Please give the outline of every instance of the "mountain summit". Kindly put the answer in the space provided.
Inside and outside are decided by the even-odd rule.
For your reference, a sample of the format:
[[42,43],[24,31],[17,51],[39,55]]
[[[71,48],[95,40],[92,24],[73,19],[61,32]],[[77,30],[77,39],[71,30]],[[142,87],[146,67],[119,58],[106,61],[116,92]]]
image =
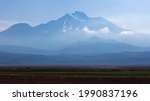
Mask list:
[[73,16],[80,19],[85,20],[90,18],[84,13],[83,12],[75,11],[76,12],[72,13]]
[[75,13],[69,13],[67,14],[61,18],[59,19],[65,19],[70,18],[78,20],[86,20],[90,18],[85,14],[85,13],[77,11],[73,12]]
[[[55,21],[53,23],[55,22],[58,26],[59,25],[61,31],[66,33],[67,32],[74,32],[79,33],[77,32],[90,34],[101,33],[103,34],[108,33],[112,34],[121,33],[124,29],[120,27],[119,27],[116,25],[101,17],[93,18],[88,17],[85,13],[77,11],[73,12],[75,13],[69,13],[67,14]],[[51,21],[49,24],[52,23]]]

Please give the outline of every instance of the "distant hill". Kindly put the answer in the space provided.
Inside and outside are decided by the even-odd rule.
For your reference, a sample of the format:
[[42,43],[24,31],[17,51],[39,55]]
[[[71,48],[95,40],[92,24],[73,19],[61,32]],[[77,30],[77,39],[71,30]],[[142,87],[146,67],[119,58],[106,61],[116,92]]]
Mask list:
[[117,65],[121,66],[130,65],[145,66],[150,65],[150,52],[131,52],[113,53],[109,54],[95,55],[60,55],[53,55],[49,56],[39,55],[16,54],[12,54],[8,53],[0,52],[0,65],[3,66],[9,65],[12,66],[20,65],[31,66],[44,66],[49,65],[47,66],[54,65],[89,65]]
[[24,54],[29,54],[42,55],[47,55],[56,54],[56,52],[51,50],[46,50],[38,49],[27,47],[18,46],[6,45],[0,45],[0,51],[8,53]]
[[129,51],[131,52],[146,51],[150,49],[148,48],[135,46],[133,45],[123,43],[113,40],[105,40],[95,36],[86,41],[79,42],[69,47],[65,48],[64,49],[60,51],[60,53],[65,54],[81,54],[79,55],[86,54],[97,54],[110,53],[125,52]]

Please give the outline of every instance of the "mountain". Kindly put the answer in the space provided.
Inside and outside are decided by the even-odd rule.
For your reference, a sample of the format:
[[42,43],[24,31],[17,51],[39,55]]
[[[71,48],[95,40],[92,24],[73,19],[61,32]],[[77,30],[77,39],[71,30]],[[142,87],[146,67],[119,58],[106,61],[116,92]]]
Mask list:
[[69,13],[63,16],[56,20],[52,20],[47,23],[38,25],[33,27],[26,23],[19,23],[12,26],[6,30],[2,32],[0,32],[0,45],[11,45],[18,46],[31,47],[35,48],[42,49],[56,50],[61,49],[72,44],[76,43],[76,42],[85,40],[92,36],[94,34],[103,35],[110,34],[108,38],[112,36],[110,35],[116,35],[119,33],[120,33],[126,29],[121,28],[105,19],[101,17],[92,18],[88,17],[85,13],[77,11],[71,14]]
[[109,65],[114,66],[112,65],[119,66],[132,66],[130,65],[139,66],[149,66],[150,64],[150,52],[129,52],[113,53],[97,55],[53,55],[49,56],[41,55],[21,54],[14,54],[10,53],[0,52],[0,66],[18,66],[16,65],[23,66],[52,66],[50,65],[55,66],[53,65],[57,66],[62,65],[60,66],[79,65],[95,65],[93,66],[100,65]]
[[26,54],[39,55],[49,55],[53,54],[53,55],[57,53],[51,50],[44,50],[38,49],[27,47],[17,46],[3,45],[1,46],[0,47],[0,52],[12,53],[17,54]]
[[63,16],[56,20],[52,20],[47,23],[36,26],[31,26],[26,23],[19,23],[12,26],[6,30],[0,33],[0,65],[34,65],[38,66],[41,65],[150,65],[150,35],[146,34],[140,34],[136,32],[122,28],[101,17],[92,18],[88,16],[83,12],[75,11],[77,12],[67,14]]
[[24,36],[30,33],[32,33],[32,27],[26,23],[18,23],[20,24],[16,24],[12,26],[6,30],[1,33],[1,34],[5,36],[5,35],[8,36],[6,35],[11,36],[17,36],[15,35],[23,37]]
[[123,43],[113,40],[105,40],[95,36],[86,41],[79,42],[69,47],[65,48],[62,50],[61,51],[62,54],[81,54],[79,55],[86,54],[98,54],[111,53],[124,52],[128,51],[132,52],[131,51],[135,52],[140,51],[146,51],[150,49],[148,48],[135,46],[128,44]]
[[[29,53],[29,50],[30,50],[31,55],[35,49],[40,49],[35,52],[39,53],[43,52],[47,53],[47,50],[53,51],[54,53],[59,51],[61,53],[101,53],[112,52],[133,51],[138,50],[146,51],[140,46],[150,47],[149,42],[150,44],[150,35],[140,34],[138,34],[133,31],[128,30],[120,27],[116,25],[102,17],[96,17],[92,18],[88,16],[85,13],[77,11],[73,13],[68,13],[61,17],[55,20],[52,20],[47,23],[38,25],[39,26],[30,26],[29,24],[25,23],[19,23],[12,26],[6,30],[2,32],[0,32],[0,46],[10,46],[10,50],[9,48],[4,50],[4,51],[12,53],[14,51],[20,50],[21,49],[17,46],[22,47],[22,52],[17,51],[19,52],[17,53]],[[34,50],[30,49],[23,49],[23,47],[30,47]],[[101,38],[93,38],[93,36],[96,36]],[[28,50],[28,52],[23,52],[23,50]],[[16,47],[15,50],[11,46]],[[147,52],[147,47],[146,50]],[[42,52],[37,52],[40,51]]]
[[[91,18],[87,16],[87,15],[82,12],[77,11],[71,14],[69,14],[69,13],[65,15],[57,20],[53,21],[51,21],[45,24],[41,24],[41,25],[35,27],[35,30],[37,30],[42,33],[46,31],[48,33],[55,34],[59,32],[60,33],[64,32],[64,33],[76,31],[75,32],[89,33],[84,30],[84,29],[87,28],[90,30],[94,30],[100,33],[103,33],[102,29],[106,28],[111,31],[107,33],[113,33],[120,32],[124,30],[124,29],[117,26],[113,24],[105,19],[101,17],[97,18]],[[104,33],[106,33],[105,31]]]

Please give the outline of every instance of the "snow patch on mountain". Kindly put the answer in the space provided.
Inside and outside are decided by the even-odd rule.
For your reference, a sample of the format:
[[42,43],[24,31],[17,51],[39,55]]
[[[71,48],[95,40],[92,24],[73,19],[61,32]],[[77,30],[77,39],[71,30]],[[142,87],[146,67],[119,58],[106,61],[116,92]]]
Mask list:
[[69,14],[72,18],[81,22],[85,22],[87,20],[81,19],[76,15],[70,14]]

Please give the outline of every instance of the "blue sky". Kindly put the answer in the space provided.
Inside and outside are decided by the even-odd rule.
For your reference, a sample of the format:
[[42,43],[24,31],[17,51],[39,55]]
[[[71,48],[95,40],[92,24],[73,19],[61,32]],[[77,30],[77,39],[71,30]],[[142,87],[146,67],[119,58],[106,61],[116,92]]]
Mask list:
[[105,18],[120,26],[136,31],[146,33],[150,33],[150,6],[150,0],[0,0],[0,31],[5,29],[12,25],[12,24],[22,22],[26,22],[34,26],[39,24],[41,23],[45,23],[51,20],[56,19],[60,17],[69,12],[73,12],[77,10],[85,12],[88,16],[93,17],[100,17],[100,16]]

